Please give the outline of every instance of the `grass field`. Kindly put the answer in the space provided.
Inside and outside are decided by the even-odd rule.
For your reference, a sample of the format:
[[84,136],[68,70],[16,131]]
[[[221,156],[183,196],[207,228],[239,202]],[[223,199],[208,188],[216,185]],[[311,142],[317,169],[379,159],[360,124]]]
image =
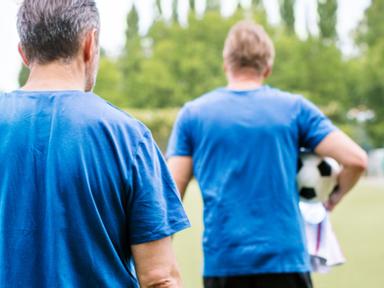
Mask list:
[[[332,216],[333,226],[343,250],[348,262],[343,266],[334,268],[331,273],[323,275],[314,275],[315,288],[384,288],[384,181],[363,180],[358,186],[344,201],[341,206],[336,209]],[[185,205],[193,227],[177,236],[175,240],[175,249],[183,276],[185,288],[202,288],[201,278],[202,262],[201,244],[202,218],[202,204],[198,186],[194,182],[189,188],[185,201]]]

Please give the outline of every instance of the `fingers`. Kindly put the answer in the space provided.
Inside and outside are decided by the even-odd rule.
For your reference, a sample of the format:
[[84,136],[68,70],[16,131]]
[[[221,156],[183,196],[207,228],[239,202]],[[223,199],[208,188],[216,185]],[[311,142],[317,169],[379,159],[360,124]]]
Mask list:
[[343,194],[337,191],[334,191],[330,196],[328,200],[324,205],[328,211],[332,212],[337,205],[341,200],[343,198]]

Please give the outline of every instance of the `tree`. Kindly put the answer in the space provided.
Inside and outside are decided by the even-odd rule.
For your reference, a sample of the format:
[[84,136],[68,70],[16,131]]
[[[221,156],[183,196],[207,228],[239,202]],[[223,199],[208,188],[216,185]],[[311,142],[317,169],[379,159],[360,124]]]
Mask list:
[[23,64],[19,73],[18,80],[20,86],[25,86],[23,85],[27,82],[29,75],[29,69]]
[[[127,48],[120,62],[123,68],[123,77],[125,84],[124,94],[128,105],[136,107],[171,107],[178,106],[214,88],[225,84],[224,74],[222,70],[222,54],[223,44],[228,31],[233,24],[244,17],[240,9],[235,15],[227,19],[222,18],[218,10],[207,11],[205,17],[201,20],[191,17],[187,28],[182,28],[176,23],[167,25],[161,21],[156,22],[149,32],[148,38],[152,40],[151,53],[150,57],[144,57],[142,45],[136,44],[133,54],[131,46],[136,38],[129,38]],[[273,29],[267,25],[265,13],[256,10],[252,16],[260,23],[264,25],[275,41],[277,49],[277,57],[273,75],[269,83],[287,90],[304,94],[317,103],[325,107],[338,107],[333,114],[340,119],[345,111],[351,107],[339,103],[347,103],[347,90],[344,79],[344,64],[341,53],[335,45],[324,45],[319,39],[311,38],[307,42],[300,41],[294,33],[281,33],[282,28]]]
[[366,10],[364,19],[363,20],[359,27],[357,36],[357,40],[359,44],[370,46],[374,45],[381,40],[384,36],[384,0],[372,0],[370,7]]
[[294,8],[295,0],[280,0],[280,13],[283,21],[286,27],[290,32],[294,32],[295,21]]
[[269,83],[282,89],[303,95],[322,107],[336,121],[343,121],[344,116],[350,107],[345,79],[345,64],[341,53],[335,45],[324,45],[320,39],[314,38],[310,38],[306,41],[299,40],[297,36],[293,34],[281,34],[275,41],[277,54],[272,76]]
[[326,40],[330,40],[334,41],[337,37],[336,24],[337,26],[337,13],[338,5],[337,0],[319,0],[318,2],[319,24],[320,34],[322,38]]
[[178,19],[178,0],[172,0],[172,9],[173,13],[172,14],[174,21],[176,21],[177,23]]
[[261,6],[262,2],[262,0],[252,0],[252,6],[255,7],[259,8]]
[[134,36],[138,35],[139,27],[139,18],[138,13],[134,4],[128,14],[127,19],[128,29],[127,27],[126,36],[127,40],[131,38],[132,37],[136,37]]
[[[124,77],[126,81],[125,88],[126,98],[130,106],[139,107],[159,107],[180,106],[185,102],[196,97],[209,90],[224,84],[224,76],[222,72],[222,63],[221,56],[224,39],[229,28],[235,22],[235,18],[230,21],[222,18],[219,12],[211,10],[207,12],[204,18],[199,20],[194,17],[190,17],[188,28],[181,28],[177,23],[167,24],[161,21],[156,22],[146,37],[153,40],[152,53],[151,57],[143,57],[140,46],[133,55],[127,50],[124,54],[121,62],[124,67]],[[138,63],[135,67],[131,63]],[[238,15],[236,19],[241,19]]]
[[[208,10],[203,19],[198,19],[190,14],[188,27],[182,28],[176,22],[168,23],[157,21],[152,27],[146,37],[142,39],[137,35],[128,35],[127,44],[122,56],[119,61],[122,70],[124,82],[123,89],[127,105],[134,107],[176,107],[212,89],[225,84],[225,79],[222,67],[222,52],[224,41],[229,29],[234,23],[243,18],[243,13],[239,10],[235,15],[228,19],[222,18],[218,10]],[[253,13],[262,24],[266,24],[266,18],[263,12]],[[150,43],[151,54],[146,55],[144,47],[143,42]]]
[[382,132],[384,129],[384,85],[384,60],[383,56],[384,46],[384,42],[383,38],[384,34],[384,17],[382,17],[384,10],[384,0],[372,0],[371,6],[366,10],[364,18],[358,29],[357,37],[357,41],[362,49],[361,62],[362,64],[361,73],[359,77],[359,83],[362,97],[361,102],[366,108],[375,112],[375,117],[371,124],[367,128],[376,146],[384,146],[384,133]]
[[102,53],[99,65],[99,70],[95,90],[94,88],[95,93],[101,96],[112,103],[119,106],[125,106],[126,104],[122,95],[122,84],[124,81],[122,74],[117,64],[117,61],[112,59],[108,57],[103,53]]
[[[127,106],[129,101],[128,96],[135,97],[140,94],[140,90],[138,90],[137,85],[137,78],[141,73],[142,67],[142,63],[145,58],[141,44],[143,40],[139,34],[138,21],[138,14],[134,6],[129,13],[127,19],[128,27],[126,33],[126,42],[125,47],[119,60],[117,64],[121,72],[123,81],[121,85],[122,92],[120,103],[122,103],[122,106]],[[131,93],[127,93],[128,90]]]
[[366,57],[364,69],[362,76],[362,80],[364,100],[367,108],[375,112],[375,118],[372,123],[368,128],[377,146],[384,146],[384,104],[383,106],[384,100],[384,60],[383,56],[384,46],[384,40],[382,39],[374,44],[376,45],[369,46]]
[[207,10],[218,10],[220,7],[220,0],[206,0],[207,2]]

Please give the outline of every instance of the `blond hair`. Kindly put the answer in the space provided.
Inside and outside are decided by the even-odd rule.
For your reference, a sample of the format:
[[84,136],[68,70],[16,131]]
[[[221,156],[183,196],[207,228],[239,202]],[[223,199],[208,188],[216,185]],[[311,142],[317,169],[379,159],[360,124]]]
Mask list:
[[245,69],[253,69],[259,74],[263,74],[267,69],[271,69],[273,65],[275,56],[275,51],[273,43],[269,36],[261,25],[248,21],[241,21],[231,28],[226,40],[223,53],[224,63],[232,72],[240,72]]

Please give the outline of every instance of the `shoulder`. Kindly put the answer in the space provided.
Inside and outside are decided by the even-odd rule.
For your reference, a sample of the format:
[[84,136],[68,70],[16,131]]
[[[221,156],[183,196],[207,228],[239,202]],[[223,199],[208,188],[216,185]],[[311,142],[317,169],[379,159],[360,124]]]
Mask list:
[[206,93],[191,101],[187,102],[184,106],[185,108],[193,110],[194,109],[198,109],[206,105],[209,105],[218,101],[222,98],[223,94],[222,89],[218,88],[218,89],[213,90]]
[[206,93],[193,100],[186,103],[185,103],[180,112],[180,116],[181,115],[185,118],[192,118],[195,116],[199,115],[206,110],[211,108],[218,104],[223,98],[225,93],[221,90],[223,89],[218,88],[218,89],[213,90]]
[[[88,131],[93,131],[102,134],[114,135],[119,138],[127,138],[140,140],[146,138],[150,133],[149,129],[142,123],[125,111],[117,107],[93,93],[86,93],[76,102],[80,105],[70,105],[75,110],[67,117],[74,119],[79,128]],[[77,110],[81,108],[81,112]]]
[[267,97],[273,105],[275,110],[284,111],[294,117],[298,117],[301,113],[303,109],[306,105],[314,105],[302,95],[281,90],[277,88],[267,86],[265,92]]
[[287,102],[296,103],[300,102],[303,97],[302,95],[297,94],[288,92],[274,87],[268,86],[266,86],[265,91],[266,94],[270,94],[269,95],[279,99],[279,100]]

